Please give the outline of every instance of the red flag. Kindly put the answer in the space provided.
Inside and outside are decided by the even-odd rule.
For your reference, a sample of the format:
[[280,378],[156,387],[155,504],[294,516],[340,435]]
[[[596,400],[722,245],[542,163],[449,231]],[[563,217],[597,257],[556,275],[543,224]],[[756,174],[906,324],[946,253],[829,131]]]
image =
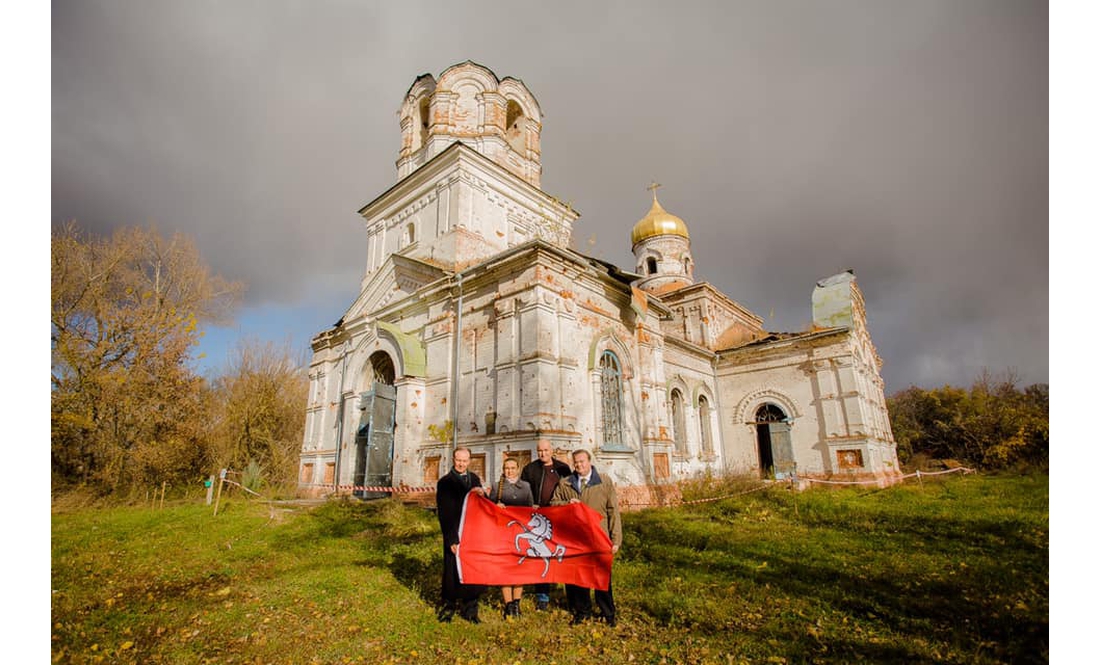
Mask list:
[[460,545],[457,557],[460,580],[465,584],[504,585],[521,585],[548,582],[556,582],[603,590],[608,590],[612,561],[610,537],[600,528],[600,514],[585,504],[577,503],[551,507],[499,507],[488,499],[471,492],[465,499],[459,530]]

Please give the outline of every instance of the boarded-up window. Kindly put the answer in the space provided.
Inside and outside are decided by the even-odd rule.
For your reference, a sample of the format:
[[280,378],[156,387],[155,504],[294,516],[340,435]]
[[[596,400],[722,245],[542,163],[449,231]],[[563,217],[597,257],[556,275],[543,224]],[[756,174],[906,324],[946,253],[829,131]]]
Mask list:
[[483,452],[482,454],[472,455],[470,461],[469,470],[476,474],[482,481],[484,485],[489,482],[486,475],[486,456]]
[[700,436],[703,452],[708,455],[713,454],[713,441],[710,418],[711,420],[711,414],[709,404],[705,396],[700,395],[698,400],[699,408]]
[[686,455],[688,451],[687,442],[686,421],[684,411],[684,400],[681,392],[677,389],[671,390],[671,405],[673,429],[673,437],[677,453],[680,455]]
[[667,453],[653,453],[653,464],[655,476],[657,480],[668,479],[670,476],[669,457]]
[[844,469],[854,469],[863,467],[863,459],[862,450],[856,449],[851,450],[838,450],[837,455],[839,468]]
[[314,464],[310,463],[302,464],[300,475],[300,482],[306,484],[312,483],[314,474]]
[[324,478],[323,482],[326,484],[333,484],[335,477],[335,462],[326,463],[324,471]]
[[507,451],[505,454],[505,459],[515,459],[518,463],[521,470],[527,464],[531,462],[532,458],[532,451],[528,450],[518,450],[514,451]]
[[424,465],[423,482],[424,486],[434,486],[439,479],[439,469],[441,460],[440,456],[425,457]]

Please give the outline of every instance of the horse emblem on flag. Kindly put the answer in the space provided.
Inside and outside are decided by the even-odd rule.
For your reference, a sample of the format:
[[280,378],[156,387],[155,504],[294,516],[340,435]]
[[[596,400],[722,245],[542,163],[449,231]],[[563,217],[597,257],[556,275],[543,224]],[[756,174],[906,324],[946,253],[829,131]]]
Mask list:
[[[515,535],[514,544],[515,550],[522,554],[516,565],[521,565],[528,557],[535,558],[541,558],[544,562],[543,579],[548,574],[551,559],[555,558],[561,563],[566,551],[565,545],[555,544],[552,550],[549,545],[553,532],[552,522],[545,516],[537,512],[532,514],[526,525],[517,520],[510,521],[506,526],[519,525],[523,531]],[[526,541],[526,546],[521,545],[521,541]]]

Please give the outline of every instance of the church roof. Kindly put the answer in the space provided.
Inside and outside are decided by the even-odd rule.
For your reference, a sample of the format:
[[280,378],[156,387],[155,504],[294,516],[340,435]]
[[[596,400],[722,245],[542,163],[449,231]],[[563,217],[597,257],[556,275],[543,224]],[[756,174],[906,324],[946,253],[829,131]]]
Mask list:
[[825,337],[839,333],[848,332],[848,327],[835,327],[824,329],[816,329],[811,331],[794,333],[786,332],[767,332],[766,335],[743,344],[723,348],[720,344],[718,351],[723,352],[739,351],[755,347],[763,347],[778,343],[815,339],[821,337]]
[[658,200],[654,189],[652,208],[647,215],[636,223],[631,232],[632,246],[645,239],[662,235],[678,235],[689,239],[687,226],[681,218],[670,213],[663,209]]

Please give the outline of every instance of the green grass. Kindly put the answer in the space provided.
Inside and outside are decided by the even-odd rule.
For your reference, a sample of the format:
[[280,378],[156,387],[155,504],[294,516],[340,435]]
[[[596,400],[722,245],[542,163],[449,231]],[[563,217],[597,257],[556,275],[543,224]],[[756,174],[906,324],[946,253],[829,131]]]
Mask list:
[[[870,662],[1019,663],[1048,661],[1048,478],[1043,476],[971,476],[884,489],[815,490],[798,494],[779,487],[676,509],[656,509],[625,515],[623,549],[614,566],[614,587],[621,625],[612,630],[597,624],[570,629],[560,592],[550,615],[536,614],[526,598],[521,619],[506,624],[499,615],[500,597],[494,589],[482,603],[482,625],[436,623],[434,612],[442,555],[434,514],[387,500],[368,504],[332,502],[316,509],[276,510],[235,498],[217,518],[206,505],[55,511],[52,522],[52,653],[55,662],[163,663],[826,663]],[[730,491],[716,484],[708,488],[714,496]]]

